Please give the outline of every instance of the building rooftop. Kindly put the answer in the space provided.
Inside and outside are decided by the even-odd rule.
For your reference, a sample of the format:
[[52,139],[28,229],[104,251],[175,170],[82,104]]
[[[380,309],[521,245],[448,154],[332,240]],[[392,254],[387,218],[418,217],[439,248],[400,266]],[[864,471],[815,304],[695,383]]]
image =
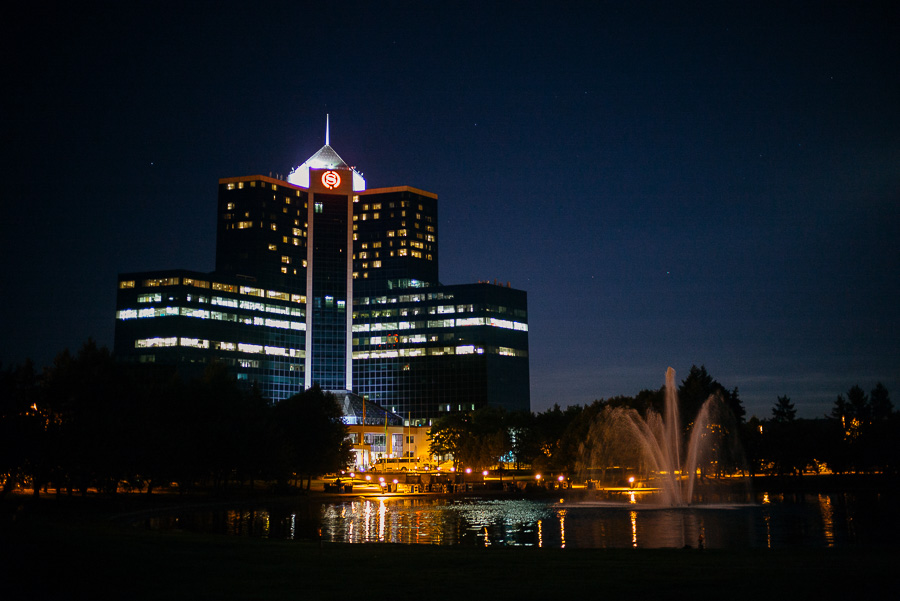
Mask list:
[[387,410],[383,407],[348,391],[329,391],[336,395],[342,409],[345,423],[349,425],[389,425],[394,426],[403,425],[403,418]]

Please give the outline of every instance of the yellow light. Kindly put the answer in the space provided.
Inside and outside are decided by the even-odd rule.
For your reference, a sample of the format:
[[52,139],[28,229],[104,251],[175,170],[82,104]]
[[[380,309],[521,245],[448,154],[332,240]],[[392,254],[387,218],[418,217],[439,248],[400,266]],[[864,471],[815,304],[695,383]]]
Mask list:
[[535,475],[535,479],[538,480],[540,480],[542,476],[539,473]]

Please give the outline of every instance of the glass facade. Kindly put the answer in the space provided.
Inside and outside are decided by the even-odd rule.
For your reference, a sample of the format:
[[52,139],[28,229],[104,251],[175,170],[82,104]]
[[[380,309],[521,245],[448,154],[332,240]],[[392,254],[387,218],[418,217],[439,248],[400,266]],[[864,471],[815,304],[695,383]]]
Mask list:
[[356,296],[353,309],[353,367],[357,393],[400,415],[420,421],[435,417],[443,412],[475,409],[488,404],[512,410],[529,410],[530,400],[528,385],[528,329],[525,292],[492,284],[482,283],[406,290],[373,297]]
[[216,268],[213,274],[176,270],[120,275],[118,286],[115,351],[124,360],[164,363],[199,372],[210,361],[223,361],[244,385],[257,387],[263,396],[277,402],[316,383],[326,390],[350,390],[400,416],[422,424],[443,413],[491,405],[513,410],[529,410],[528,325],[526,292],[491,283],[444,286],[438,280],[438,200],[435,194],[406,186],[366,190],[355,183],[357,174],[327,145],[304,164],[303,177],[291,183],[270,177],[252,176],[221,179],[218,186]]
[[[115,353],[121,360],[175,365],[187,376],[199,375],[209,362],[218,361],[228,366],[239,382],[256,387],[264,397],[272,399],[285,398],[303,390],[304,377],[306,297],[247,285],[243,280],[202,273],[176,270],[121,275],[117,299]],[[121,286],[123,282],[133,282],[132,286]]]
[[308,384],[318,384],[325,390],[347,390],[346,374],[348,349],[347,314],[349,308],[348,295],[348,232],[349,198],[345,195],[324,194],[316,193],[314,199],[311,275],[311,307],[312,315],[310,376],[307,380]]
[[248,277],[253,281],[288,292],[304,292],[306,286],[307,240],[309,231],[307,219],[308,209],[308,191],[300,189],[283,181],[261,176],[222,179],[219,183],[216,256],[216,273]]

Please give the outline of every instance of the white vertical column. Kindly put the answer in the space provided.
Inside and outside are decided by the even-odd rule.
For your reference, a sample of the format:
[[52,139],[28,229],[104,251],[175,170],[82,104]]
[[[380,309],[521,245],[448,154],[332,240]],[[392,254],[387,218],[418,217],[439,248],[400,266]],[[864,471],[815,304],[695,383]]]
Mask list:
[[306,320],[304,374],[304,389],[309,389],[312,385],[312,357],[313,291],[314,210],[315,196],[313,192],[309,191],[307,197],[307,235],[306,239],[307,249],[306,288]]
[[352,356],[353,352],[352,341],[353,336],[352,329],[353,297],[353,253],[354,247],[353,242],[353,225],[354,199],[355,195],[351,193],[348,197],[347,224],[347,244],[346,295],[347,299],[346,310],[346,345],[345,374],[345,388],[349,391],[353,391],[352,362]]

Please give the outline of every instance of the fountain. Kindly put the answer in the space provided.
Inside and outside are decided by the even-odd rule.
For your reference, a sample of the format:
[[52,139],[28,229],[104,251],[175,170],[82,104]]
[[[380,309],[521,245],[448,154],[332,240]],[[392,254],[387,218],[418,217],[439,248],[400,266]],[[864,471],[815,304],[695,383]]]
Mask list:
[[643,417],[633,408],[607,408],[600,416],[585,448],[589,468],[631,461],[643,466],[643,471],[654,473],[661,503],[671,506],[690,505],[693,500],[694,487],[698,467],[710,459],[710,454],[721,441],[722,428],[712,428],[714,424],[723,424],[723,405],[715,394],[705,401],[693,422],[687,446],[683,447],[682,432],[674,370],[670,366],[666,373],[664,416],[649,408]]

